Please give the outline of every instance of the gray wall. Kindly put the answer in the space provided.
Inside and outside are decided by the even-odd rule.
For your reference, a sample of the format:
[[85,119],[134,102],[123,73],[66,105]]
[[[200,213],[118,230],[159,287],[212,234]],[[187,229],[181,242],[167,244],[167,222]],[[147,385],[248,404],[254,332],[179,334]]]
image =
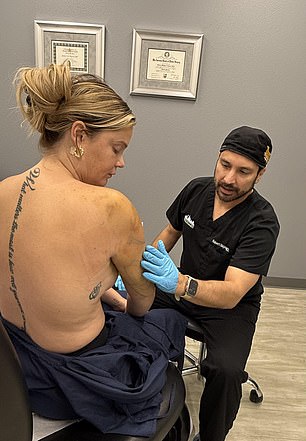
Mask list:
[[[20,116],[14,108],[15,102],[11,82],[16,68],[25,65],[34,65],[34,40],[33,19],[99,23],[106,25],[106,81],[126,99],[137,115],[138,121],[134,136],[126,155],[127,167],[109,184],[119,189],[132,199],[143,219],[148,242],[166,223],[165,210],[177,193],[191,178],[212,173],[219,145],[232,128],[245,124],[262,128],[270,134],[275,148],[266,174],[258,187],[259,191],[273,203],[281,221],[281,232],[276,253],[271,266],[270,276],[278,278],[305,279],[306,254],[305,231],[306,104],[306,4],[305,0],[181,0],[172,1],[158,0],[77,0],[64,2],[60,0],[12,0],[1,4],[0,48],[1,64],[0,97],[1,147],[0,180],[29,166],[39,157],[36,146],[38,137],[29,139],[24,128],[20,127]],[[144,96],[129,96],[132,28],[201,33],[205,34],[205,45],[201,67],[197,102]],[[179,249],[172,254],[177,260]]]

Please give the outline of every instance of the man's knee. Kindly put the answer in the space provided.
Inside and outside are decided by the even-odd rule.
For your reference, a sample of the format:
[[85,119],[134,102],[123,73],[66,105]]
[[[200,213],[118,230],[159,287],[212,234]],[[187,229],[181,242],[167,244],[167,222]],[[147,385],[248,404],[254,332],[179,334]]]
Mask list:
[[226,384],[231,384],[242,383],[246,381],[245,375],[246,375],[242,367],[239,366],[236,362],[236,360],[232,360],[228,358],[219,358],[215,357],[214,360],[208,357],[202,361],[201,366],[201,375],[208,380],[215,380],[221,383]]

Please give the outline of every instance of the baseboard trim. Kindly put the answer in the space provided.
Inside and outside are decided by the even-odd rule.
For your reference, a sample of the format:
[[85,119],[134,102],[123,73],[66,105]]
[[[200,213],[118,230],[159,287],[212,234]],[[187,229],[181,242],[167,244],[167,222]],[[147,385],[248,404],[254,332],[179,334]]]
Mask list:
[[267,287],[278,287],[287,288],[302,289],[306,289],[306,279],[289,278],[275,277],[263,277],[263,285]]

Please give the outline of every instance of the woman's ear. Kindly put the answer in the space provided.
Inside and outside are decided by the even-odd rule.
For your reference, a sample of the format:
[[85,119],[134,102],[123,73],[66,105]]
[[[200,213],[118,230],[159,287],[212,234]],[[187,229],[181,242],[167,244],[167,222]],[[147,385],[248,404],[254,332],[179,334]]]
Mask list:
[[82,145],[83,139],[86,132],[86,128],[85,124],[81,121],[75,121],[72,125],[70,130],[71,144],[69,151],[70,155],[71,155],[77,158],[82,158],[83,154],[84,156],[85,151]]
[[82,142],[82,140],[83,134],[86,129],[86,128],[85,124],[81,121],[75,121],[72,125],[70,131],[71,139],[74,145],[77,145]]

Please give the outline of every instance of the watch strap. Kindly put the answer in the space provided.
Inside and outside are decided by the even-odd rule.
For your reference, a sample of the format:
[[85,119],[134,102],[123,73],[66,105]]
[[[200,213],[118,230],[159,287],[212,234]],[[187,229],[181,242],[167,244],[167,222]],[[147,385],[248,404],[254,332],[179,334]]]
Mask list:
[[195,279],[188,275],[185,275],[187,278],[186,284],[185,285],[184,294],[180,296],[181,295],[174,294],[175,299],[176,301],[180,301],[181,298],[185,298],[190,296],[189,292],[190,282]]

